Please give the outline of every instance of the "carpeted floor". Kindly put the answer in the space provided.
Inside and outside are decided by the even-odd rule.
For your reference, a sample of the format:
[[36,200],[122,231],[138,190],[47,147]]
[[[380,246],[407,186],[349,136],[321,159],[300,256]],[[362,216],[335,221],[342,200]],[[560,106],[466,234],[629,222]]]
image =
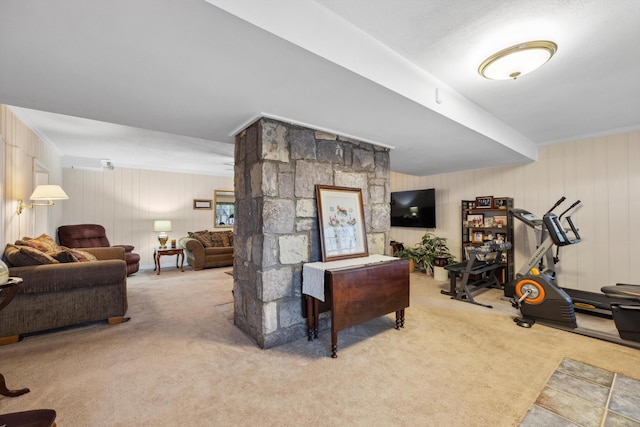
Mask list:
[[510,319],[517,314],[498,290],[490,290],[475,298],[493,305],[494,309],[453,301],[439,292],[447,285],[418,273],[411,276],[411,305],[406,312],[406,328],[396,332],[392,314],[339,333],[339,358],[330,359],[330,331],[321,331],[319,339],[308,343],[306,338],[264,351],[233,325],[232,281],[227,269],[185,270],[184,274],[167,267],[158,277],[153,271],[139,271],[128,283],[130,321],[120,325],[93,324],[54,333],[34,336],[12,345],[0,347],[0,370],[6,377],[10,388],[30,387],[32,392],[16,398],[0,397],[0,413],[50,407],[58,412],[58,426],[153,426],[157,425],[220,426],[326,426],[335,425],[366,426],[518,426],[537,400],[551,376],[565,357],[637,380],[640,351],[537,325],[530,329],[519,328]]

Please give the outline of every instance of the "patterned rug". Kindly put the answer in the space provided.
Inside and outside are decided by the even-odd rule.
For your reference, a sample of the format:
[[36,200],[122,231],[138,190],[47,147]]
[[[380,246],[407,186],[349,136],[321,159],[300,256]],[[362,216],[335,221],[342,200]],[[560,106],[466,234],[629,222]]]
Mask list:
[[627,377],[623,375],[577,361],[565,357],[547,383],[535,402],[525,416],[520,425],[521,427],[548,426],[640,426],[640,380]]

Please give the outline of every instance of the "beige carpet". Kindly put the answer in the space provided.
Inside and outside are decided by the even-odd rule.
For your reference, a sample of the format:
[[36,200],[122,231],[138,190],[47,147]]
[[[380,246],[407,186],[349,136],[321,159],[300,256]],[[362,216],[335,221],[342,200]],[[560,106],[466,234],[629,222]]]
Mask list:
[[129,322],[119,325],[97,324],[29,338],[16,344],[0,347],[0,370],[6,377],[10,388],[30,387],[32,392],[16,398],[0,397],[0,413],[51,407],[58,412],[58,426],[147,426],[170,425],[193,426],[231,425],[240,426],[331,426],[335,425],[390,426],[518,426],[561,361],[566,357],[638,379],[640,351],[537,325],[530,329],[519,328],[510,320],[517,312],[492,289],[476,299],[495,305],[493,310],[452,300],[439,292],[446,284],[429,279],[422,273],[412,273],[411,307],[406,311],[406,327],[400,331],[393,330],[393,314],[340,333],[338,359],[329,358],[330,331],[322,331],[318,340],[309,343],[305,338],[270,350],[262,350],[233,325],[232,278],[222,269],[180,272],[166,267],[158,277],[151,271],[143,271],[129,279]]

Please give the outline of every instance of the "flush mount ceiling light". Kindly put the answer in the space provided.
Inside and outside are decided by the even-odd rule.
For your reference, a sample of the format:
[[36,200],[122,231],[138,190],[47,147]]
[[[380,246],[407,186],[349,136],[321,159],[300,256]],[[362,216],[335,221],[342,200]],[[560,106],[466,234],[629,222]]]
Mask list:
[[550,41],[540,40],[522,43],[515,45],[500,51],[492,55],[482,62],[478,69],[479,74],[488,79],[496,80],[515,79],[523,75],[527,74],[543,65],[554,55],[557,50],[557,45]]

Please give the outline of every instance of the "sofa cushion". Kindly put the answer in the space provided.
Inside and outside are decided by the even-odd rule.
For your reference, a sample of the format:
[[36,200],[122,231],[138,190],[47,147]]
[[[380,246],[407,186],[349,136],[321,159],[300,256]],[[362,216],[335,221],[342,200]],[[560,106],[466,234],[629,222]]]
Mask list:
[[28,246],[20,246],[7,244],[5,251],[6,258],[12,266],[27,266],[59,263],[59,261],[47,254],[35,248]]
[[56,251],[60,249],[57,244],[52,237],[44,233],[39,236],[35,238],[26,237],[26,236],[21,239],[16,241],[14,245],[21,246],[29,246],[39,250],[43,252]]

